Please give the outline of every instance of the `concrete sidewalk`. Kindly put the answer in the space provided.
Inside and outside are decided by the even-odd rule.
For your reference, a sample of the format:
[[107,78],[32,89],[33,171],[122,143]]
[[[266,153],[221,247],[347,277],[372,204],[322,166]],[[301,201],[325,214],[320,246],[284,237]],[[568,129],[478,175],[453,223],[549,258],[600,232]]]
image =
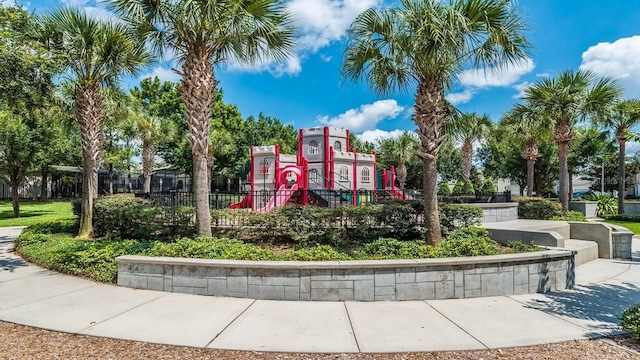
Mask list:
[[[640,300],[640,261],[598,260],[577,268],[577,286],[575,290],[546,294],[455,300],[408,302],[294,302],[220,298],[136,290],[101,284],[45,270],[26,263],[11,251],[12,243],[22,228],[2,228],[0,232],[0,320],[65,332],[166,344],[241,350],[299,352],[391,352],[457,350],[510,347],[567,341],[619,333],[617,317],[625,307]],[[640,258],[640,239],[634,239],[634,255]]]

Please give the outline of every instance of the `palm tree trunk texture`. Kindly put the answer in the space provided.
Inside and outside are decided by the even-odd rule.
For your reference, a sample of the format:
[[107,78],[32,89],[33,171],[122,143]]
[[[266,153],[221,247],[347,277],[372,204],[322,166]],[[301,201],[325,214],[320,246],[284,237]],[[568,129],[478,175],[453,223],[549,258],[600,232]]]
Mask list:
[[193,163],[193,183],[195,200],[196,228],[197,234],[201,236],[212,236],[209,208],[209,192],[210,188],[208,182],[209,177],[207,173],[208,165],[208,148],[209,126],[217,82],[214,77],[213,67],[209,57],[194,53],[188,53],[183,66],[181,93],[188,119],[189,139],[192,147]]
[[143,193],[148,195],[151,191],[151,179],[153,168],[153,146],[151,142],[144,140],[143,143],[142,157],[143,161],[143,176],[144,178]]
[[94,198],[97,193],[97,166],[101,160],[101,148],[103,137],[101,126],[104,115],[103,113],[102,100],[98,85],[83,84],[78,89],[76,95],[76,117],[79,124],[80,130],[81,143],[83,152],[83,176],[80,227],[78,234],[78,238],[89,238],[92,232],[93,204]]
[[462,166],[462,175],[464,183],[463,191],[465,195],[469,194],[469,181],[472,162],[472,158],[473,150],[472,143],[466,139],[463,145],[461,150]]
[[534,182],[535,160],[531,159],[527,159],[527,196],[530,197],[533,195]]
[[437,193],[437,159],[440,148],[445,139],[445,134],[444,130],[447,120],[443,85],[441,81],[421,81],[416,92],[414,108],[415,110],[414,121],[417,125],[422,147],[420,155],[423,159],[424,167],[424,181],[423,185],[425,205],[425,217],[427,229],[427,243],[434,245],[440,243],[442,239],[439,217]]
[[626,188],[625,160],[626,146],[626,139],[621,137],[617,140],[619,140],[619,170],[618,178],[619,176],[618,193],[618,214],[624,214],[624,203]]
[[569,143],[568,141],[563,141],[558,143],[559,169],[559,195],[560,201],[562,205],[562,210],[565,215],[568,210],[568,204],[569,178],[567,158]]
[[405,185],[408,173],[407,168],[405,163],[399,163],[397,168],[396,171],[396,176],[400,186],[400,189],[405,189]]

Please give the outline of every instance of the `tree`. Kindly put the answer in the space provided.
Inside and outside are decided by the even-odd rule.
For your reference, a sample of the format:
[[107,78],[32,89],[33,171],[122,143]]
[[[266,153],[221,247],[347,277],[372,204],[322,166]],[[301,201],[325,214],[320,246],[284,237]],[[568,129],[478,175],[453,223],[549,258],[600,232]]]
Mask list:
[[380,156],[383,158],[387,158],[387,161],[396,165],[396,175],[401,189],[405,189],[405,185],[407,180],[408,174],[407,166],[415,157],[416,152],[419,148],[418,140],[414,133],[406,131],[397,138],[378,139],[378,146],[380,150]]
[[535,163],[541,156],[538,145],[541,137],[548,132],[548,123],[544,119],[545,115],[537,112],[532,108],[522,104],[517,104],[507,113],[501,122],[508,130],[506,135],[510,134],[509,139],[513,139],[515,143],[521,147],[521,155],[527,164],[527,196],[532,196],[534,191]]
[[[599,167],[605,162],[610,162],[613,157],[612,153],[615,149],[614,141],[609,131],[604,131],[593,126],[586,127],[575,127],[575,137],[570,141],[570,152],[567,160],[569,172],[569,178],[572,179],[574,174],[582,174],[588,169],[594,166]],[[573,197],[573,181],[570,181],[569,197]]]
[[607,112],[619,97],[620,90],[616,82],[608,78],[596,80],[596,76],[593,72],[580,70],[576,72],[566,71],[555,78],[545,78],[532,85],[525,90],[524,100],[527,106],[531,107],[534,111],[545,115],[545,119],[550,121],[554,129],[554,139],[558,147],[559,167],[559,195],[563,212],[568,212],[569,174],[567,160],[569,149],[569,143],[574,136],[573,126],[580,120],[588,118],[598,118]]
[[[376,148],[375,144],[374,144],[370,142],[361,140],[360,138],[353,133],[349,133],[349,140],[350,146],[351,148],[356,150],[356,152],[361,153],[366,153],[368,154],[373,152]],[[350,150],[352,149],[347,149]]]
[[613,107],[610,112],[603,114],[596,120],[606,128],[615,131],[615,135],[619,145],[618,164],[618,177],[619,181],[618,186],[618,214],[624,214],[624,203],[626,190],[625,181],[626,176],[625,173],[626,144],[631,134],[631,129],[640,123],[640,100],[627,100],[616,103]]
[[44,26],[52,31],[48,34],[54,45],[64,53],[65,65],[69,74],[74,80],[74,96],[76,119],[79,124],[83,157],[83,181],[80,223],[78,238],[88,238],[92,233],[93,196],[97,191],[97,172],[102,159],[104,148],[104,136],[103,131],[104,109],[101,92],[104,85],[115,83],[121,75],[134,75],[143,66],[151,62],[151,56],[139,41],[134,38],[128,28],[119,23],[100,21],[89,17],[84,13],[74,9],[65,8],[54,11],[44,18]]
[[462,178],[462,164],[460,150],[449,138],[442,145],[439,153],[437,167],[439,177],[444,181],[456,180]]
[[489,72],[505,64],[517,62],[525,58],[529,44],[524,35],[525,27],[523,20],[513,4],[502,0],[466,0],[443,2],[439,0],[400,0],[400,7],[381,10],[369,9],[357,16],[347,33],[347,47],[342,66],[343,77],[355,81],[365,78],[368,85],[379,94],[387,94],[396,89],[406,91],[412,87],[416,88],[413,119],[417,126],[421,145],[420,155],[424,164],[424,182],[425,218],[428,229],[426,236],[429,244],[438,244],[441,240],[437,195],[437,161],[440,148],[445,139],[445,127],[451,115],[445,102],[445,91],[456,78],[463,66],[471,64],[475,67],[487,67]]
[[236,60],[248,64],[255,64],[268,60],[284,61],[294,49],[293,28],[283,0],[243,1],[203,1],[181,0],[172,1],[122,0],[111,0],[114,7],[124,20],[134,25],[160,55],[167,48],[175,52],[183,70],[178,72],[182,78],[180,90],[188,120],[188,130],[193,158],[193,179],[195,199],[196,227],[198,235],[211,236],[211,228],[209,206],[210,176],[207,172],[209,168],[209,135],[211,112],[218,83],[214,71],[214,65],[219,65],[228,60]]
[[468,113],[458,117],[454,117],[448,126],[454,139],[462,143],[461,153],[462,167],[462,178],[464,182],[464,193],[469,195],[469,190],[468,185],[471,173],[473,154],[473,143],[482,140],[493,124],[487,114],[481,116],[476,113]]

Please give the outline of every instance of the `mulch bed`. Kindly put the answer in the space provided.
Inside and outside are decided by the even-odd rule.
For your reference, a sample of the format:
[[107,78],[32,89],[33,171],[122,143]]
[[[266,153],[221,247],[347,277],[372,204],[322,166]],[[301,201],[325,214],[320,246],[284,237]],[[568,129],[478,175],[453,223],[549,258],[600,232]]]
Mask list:
[[[320,359],[345,360],[398,360],[431,359],[444,360],[461,359],[465,360],[514,359],[530,360],[549,359],[577,360],[640,359],[640,357],[622,348],[603,341],[595,340],[574,341],[556,344],[495,350],[430,353],[370,354],[309,354],[227,351],[162,345],[69,334],[38,329],[4,322],[0,322],[0,359],[70,359],[104,359],[117,360],[148,359],[161,360],[187,359],[191,360],[210,359],[222,360],[241,359],[261,359],[268,360],[293,359],[316,360]],[[616,337],[615,341],[621,345],[631,339],[623,337]]]

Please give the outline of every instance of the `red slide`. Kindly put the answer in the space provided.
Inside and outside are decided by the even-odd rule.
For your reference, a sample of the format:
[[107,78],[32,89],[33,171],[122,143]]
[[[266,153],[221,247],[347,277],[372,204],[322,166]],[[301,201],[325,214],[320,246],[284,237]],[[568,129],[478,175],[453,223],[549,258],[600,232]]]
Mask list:
[[405,194],[403,190],[399,188],[394,185],[393,184],[391,188],[389,191],[390,193],[395,199],[400,200],[413,200],[414,198],[406,193]]
[[271,210],[275,207],[280,207],[287,203],[294,194],[298,188],[298,184],[294,184],[290,189],[287,189],[287,185],[283,183],[279,188],[274,197],[273,196],[266,206],[255,211],[260,212],[266,212]]
[[247,195],[240,201],[229,206],[229,209],[234,209],[251,208],[252,206],[252,198],[248,195]]

